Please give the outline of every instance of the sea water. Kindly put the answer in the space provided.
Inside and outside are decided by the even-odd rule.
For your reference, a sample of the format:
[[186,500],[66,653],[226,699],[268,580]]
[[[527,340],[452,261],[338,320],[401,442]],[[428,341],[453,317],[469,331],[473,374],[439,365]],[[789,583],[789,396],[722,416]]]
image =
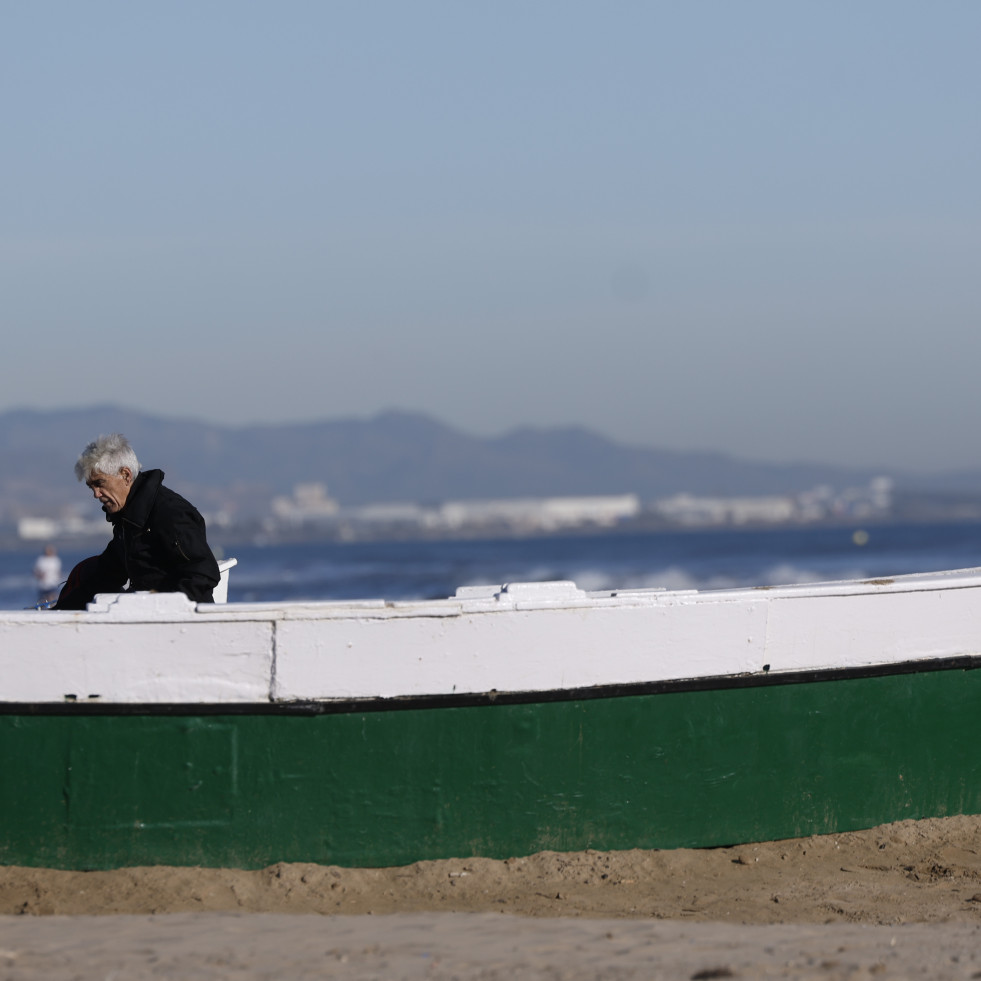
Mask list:
[[[826,527],[598,534],[476,540],[282,544],[225,546],[224,556],[239,559],[230,577],[229,602],[376,598],[398,600],[450,597],[458,586],[522,581],[571,580],[586,591],[652,587],[709,589],[877,577],[981,566],[981,524],[873,525],[866,528]],[[33,605],[37,595],[31,570],[38,550],[17,549],[0,552],[0,609],[19,609]],[[98,549],[61,548],[65,575],[75,562]]]

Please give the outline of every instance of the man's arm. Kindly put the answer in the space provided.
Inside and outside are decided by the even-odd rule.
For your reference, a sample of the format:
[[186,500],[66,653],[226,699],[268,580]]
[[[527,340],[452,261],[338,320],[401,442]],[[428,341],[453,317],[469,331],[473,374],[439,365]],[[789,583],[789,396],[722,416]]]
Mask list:
[[72,569],[53,609],[60,610],[84,610],[98,592],[118,592],[124,587],[127,578],[125,570],[118,560],[114,542],[110,542],[102,554],[84,559]]
[[205,522],[197,510],[189,506],[173,513],[167,525],[164,543],[168,553],[170,566],[167,579],[173,590],[182,592],[195,602],[208,602],[212,600],[212,594],[220,579],[217,562],[207,542]]

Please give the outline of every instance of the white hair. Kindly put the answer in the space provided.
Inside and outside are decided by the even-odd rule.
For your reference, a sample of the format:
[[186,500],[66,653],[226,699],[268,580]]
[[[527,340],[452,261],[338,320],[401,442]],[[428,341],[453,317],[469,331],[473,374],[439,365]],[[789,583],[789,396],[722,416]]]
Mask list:
[[121,434],[116,433],[102,436],[87,445],[78,459],[74,468],[78,481],[88,481],[95,471],[108,476],[117,476],[123,467],[130,469],[134,477],[140,472],[140,464],[127,438]]

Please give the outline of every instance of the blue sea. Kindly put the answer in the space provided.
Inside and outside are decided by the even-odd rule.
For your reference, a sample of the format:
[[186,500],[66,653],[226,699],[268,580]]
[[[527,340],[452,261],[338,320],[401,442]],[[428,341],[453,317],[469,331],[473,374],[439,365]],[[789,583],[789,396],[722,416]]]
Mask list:
[[[229,601],[329,600],[363,598],[395,600],[447,597],[462,585],[566,579],[587,590],[654,587],[712,589],[739,586],[890,576],[908,573],[981,566],[981,524],[873,525],[864,529],[837,527],[635,533],[485,540],[415,542],[375,542],[245,545],[224,548],[224,556],[239,559],[230,579]],[[38,550],[17,549],[0,552],[0,609],[21,609],[35,604],[35,589],[31,569]],[[60,549],[65,570],[94,550]]]

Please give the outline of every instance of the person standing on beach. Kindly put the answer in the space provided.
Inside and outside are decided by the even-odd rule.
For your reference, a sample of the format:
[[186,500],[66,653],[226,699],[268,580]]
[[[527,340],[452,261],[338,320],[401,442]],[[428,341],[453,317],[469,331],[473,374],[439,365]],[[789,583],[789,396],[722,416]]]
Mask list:
[[187,500],[163,485],[164,473],[157,469],[143,471],[127,438],[120,434],[103,435],[87,445],[75,465],[76,477],[91,490],[113,528],[113,538],[101,555],[85,559],[73,569],[54,609],[81,610],[100,592],[139,591],[182,592],[195,602],[213,602],[213,589],[219,582],[219,568],[207,541],[204,518]]
[[54,546],[49,544],[45,548],[43,554],[37,558],[33,568],[33,573],[38,583],[38,605],[45,606],[57,600],[62,575],[62,564]]

